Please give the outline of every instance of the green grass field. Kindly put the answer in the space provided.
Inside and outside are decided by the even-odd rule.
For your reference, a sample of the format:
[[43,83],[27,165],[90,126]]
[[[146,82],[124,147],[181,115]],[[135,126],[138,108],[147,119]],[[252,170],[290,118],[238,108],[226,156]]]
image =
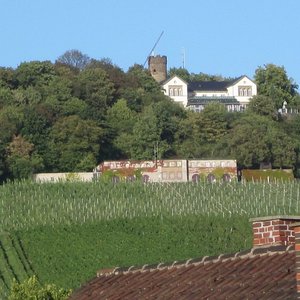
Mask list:
[[299,214],[299,202],[300,184],[294,181],[278,183],[251,183],[243,184],[235,182],[224,184],[210,184],[206,183],[194,184],[156,184],[144,185],[140,183],[120,184],[73,182],[75,183],[41,184],[29,182],[8,183],[0,187],[0,297],[5,299],[13,277],[20,281],[35,273],[42,283],[50,282],[66,288],[76,288],[96,274],[97,270],[108,267],[139,265],[173,261],[223,253],[229,253],[250,248],[252,239],[250,217],[284,214]]

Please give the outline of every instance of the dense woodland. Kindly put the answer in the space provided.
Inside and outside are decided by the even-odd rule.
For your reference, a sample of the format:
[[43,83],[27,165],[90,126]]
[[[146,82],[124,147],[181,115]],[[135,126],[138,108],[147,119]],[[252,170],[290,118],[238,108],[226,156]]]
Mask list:
[[[288,108],[300,108],[300,97],[297,90],[298,86],[288,75],[283,67],[269,64],[257,68],[253,78],[257,84],[259,95],[254,97],[246,111],[239,113],[228,113],[222,105],[213,102],[200,113],[195,113],[184,109],[164,95],[159,84],[150,76],[148,70],[139,65],[134,65],[125,72],[108,59],[95,60],[76,50],[70,50],[58,58],[55,63],[48,61],[35,61],[21,63],[16,69],[0,67],[0,180],[25,178],[36,172],[60,172],[91,171],[98,162],[105,160],[171,158],[236,158],[240,167],[257,168],[262,163],[270,163],[274,168],[291,167],[298,175],[300,142],[300,115],[279,115],[278,110],[286,100]],[[168,75],[177,74],[188,82],[200,80],[223,80],[221,75],[191,74],[185,69],[171,68]]]

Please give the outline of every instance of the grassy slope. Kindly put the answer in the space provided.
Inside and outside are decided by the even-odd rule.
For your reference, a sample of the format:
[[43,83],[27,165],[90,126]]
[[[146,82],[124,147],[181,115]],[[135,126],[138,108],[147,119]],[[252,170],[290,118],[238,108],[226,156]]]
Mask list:
[[19,231],[18,234],[22,241],[23,246],[41,282],[52,282],[66,288],[75,288],[88,279],[95,276],[98,269],[109,267],[139,265],[171,261],[224,253],[232,252],[251,247],[251,228],[247,219],[239,217],[234,217],[229,221],[223,218],[203,217],[190,217],[186,218],[175,218],[162,220],[158,218],[111,221],[103,221],[97,224],[74,226],[66,226],[53,228],[47,227],[42,227],[26,231]]
[[[139,185],[115,185],[92,183],[45,184],[41,185],[24,182],[3,185],[0,189],[0,241],[2,246],[0,253],[0,289],[8,290],[11,281],[14,277],[20,280],[35,273],[43,283],[51,282],[66,288],[75,288],[96,274],[97,270],[108,267],[138,265],[166,262],[223,253],[230,253],[251,247],[251,227],[248,220],[251,216],[287,214],[298,214],[300,199],[300,185],[297,181],[288,183],[215,184]],[[0,299],[4,298],[4,293],[0,291]]]

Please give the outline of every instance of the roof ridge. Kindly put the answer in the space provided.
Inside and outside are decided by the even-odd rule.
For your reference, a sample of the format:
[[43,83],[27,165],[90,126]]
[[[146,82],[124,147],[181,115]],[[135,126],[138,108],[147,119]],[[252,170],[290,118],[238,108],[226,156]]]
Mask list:
[[224,262],[230,260],[250,258],[253,258],[257,256],[268,255],[281,254],[287,252],[294,252],[295,250],[294,245],[290,245],[286,246],[282,245],[272,245],[265,247],[257,247],[228,254],[221,254],[217,256],[205,256],[198,258],[190,258],[185,260],[179,261],[175,261],[167,263],[162,262],[153,264],[145,264],[141,266],[136,266],[132,265],[128,267],[119,267],[102,269],[97,272],[97,277],[114,275],[151,271],[167,269],[174,268],[186,267],[194,265],[195,266],[202,264],[215,263],[220,262]]

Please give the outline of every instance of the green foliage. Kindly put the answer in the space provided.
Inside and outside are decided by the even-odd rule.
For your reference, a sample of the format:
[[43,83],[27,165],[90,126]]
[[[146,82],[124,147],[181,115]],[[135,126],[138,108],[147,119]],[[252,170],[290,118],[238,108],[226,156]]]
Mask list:
[[278,114],[274,101],[268,96],[261,95],[257,95],[251,98],[251,100],[247,107],[248,110],[259,115],[266,116],[267,116],[275,120],[279,119],[278,118]]
[[[4,184],[0,190],[0,227],[6,230],[33,228],[37,226],[53,226],[57,224],[83,224],[89,222],[96,222],[121,218],[124,219],[137,217],[170,216],[209,215],[220,215],[227,217],[235,214],[249,217],[253,216],[277,214],[296,214],[300,204],[299,183],[291,182],[275,185],[249,183],[245,185],[239,183],[234,180],[230,183],[225,184],[221,181],[214,184],[203,182],[196,184],[145,184],[138,180],[131,183],[122,182],[115,184],[110,181],[104,182],[100,180],[91,183],[83,182],[47,183],[41,184],[26,182]],[[259,203],[259,210],[256,208]],[[10,207],[14,207],[13,212]]]
[[31,62],[25,62],[19,65],[15,72],[17,83],[18,81],[19,86],[26,88],[30,86],[36,86],[41,87],[44,85],[48,85],[55,75],[55,71],[53,66],[51,62],[49,61],[39,62],[41,61],[35,61]]
[[65,179],[66,177],[66,181],[71,182],[73,182],[80,181],[80,177],[79,174],[75,173],[67,173]]
[[7,154],[7,160],[8,168],[12,176],[16,179],[27,178],[31,176],[35,172],[37,172],[43,168],[43,162],[41,157],[33,152],[34,146],[21,136],[14,136],[12,142],[8,145],[6,150]]
[[168,76],[169,78],[175,76],[175,75],[178,76],[185,81],[188,82],[190,81],[190,74],[187,69],[181,68],[176,68],[172,67],[174,68],[170,68],[168,72]]
[[113,182],[113,178],[117,177],[120,180],[124,182],[125,182],[128,176],[134,176],[135,180],[136,180],[141,182],[142,178],[142,174],[141,170],[137,169],[122,169],[114,171],[112,170],[107,170],[102,173],[99,181],[107,183],[111,183]]
[[[153,148],[160,139],[161,130],[158,126],[158,121],[157,117],[154,112],[152,107],[147,107],[143,113],[140,118],[135,124],[133,130],[133,135],[131,149],[131,157],[134,159],[153,159],[154,155]],[[162,152],[159,153],[162,155]]]
[[50,138],[48,146],[48,158],[47,162],[50,167],[55,168],[61,171],[65,171],[69,172],[76,171],[86,171],[90,169],[91,163],[95,163],[99,150],[99,144],[102,133],[102,131],[93,120],[83,120],[77,116],[70,116],[59,119],[52,128],[50,134]]
[[180,122],[176,133],[176,137],[178,144],[176,145],[177,151],[182,157],[191,158],[229,157],[226,149],[227,145],[223,146],[223,140],[228,132],[231,123],[229,115],[222,104],[212,103],[205,108],[201,113],[197,113],[191,112],[187,114],[187,118],[181,121]]
[[113,83],[109,79],[106,73],[103,69],[99,68],[87,68],[79,74],[76,83],[75,89],[75,94],[78,98],[82,99],[87,103],[88,107],[87,113],[89,118],[95,120],[100,120],[104,119],[106,112],[107,108],[112,105],[113,96],[114,90]]
[[286,71],[284,67],[280,67],[273,64],[267,64],[262,67],[259,67],[255,72],[254,78],[258,88],[258,94],[270,97],[273,101],[276,108],[277,109],[281,108],[284,101],[285,101],[289,104],[292,100],[296,93],[297,86],[292,79],[288,78]]
[[253,170],[247,169],[249,170],[243,170],[243,179],[249,181],[261,181],[265,180],[272,181],[288,181],[293,180],[294,176],[292,170]]
[[70,296],[71,292],[57,287],[53,284],[47,284],[41,287],[35,275],[27,280],[26,279],[23,283],[19,283],[15,280],[13,281],[10,294],[8,300],[46,300],[66,300]]
[[[237,158],[239,164],[253,168],[264,162],[269,162],[276,167],[292,167],[296,170],[300,168],[300,140],[298,132],[297,117],[277,114],[278,109],[287,100],[287,109],[300,107],[300,97],[297,91],[297,85],[287,75],[285,69],[271,64],[256,69],[255,78],[258,85],[259,95],[254,97],[249,104],[248,113],[227,113],[222,105],[213,102],[200,113],[188,112],[165,96],[159,83],[154,80],[148,70],[139,65],[134,65],[125,72],[106,58],[95,60],[77,50],[69,50],[57,59],[55,65],[48,61],[35,61],[21,63],[16,69],[0,68],[0,181],[10,178],[23,178],[36,171],[50,172],[65,171],[91,171],[98,161],[108,160],[170,158]],[[21,136],[34,147],[29,158],[7,154],[6,149],[13,141],[14,136]],[[227,79],[219,75],[193,74],[182,68],[173,68],[169,70],[169,76],[176,74],[188,82],[199,81],[218,81]],[[252,121],[246,121],[249,113],[261,128]]]
[[252,233],[249,218],[255,216],[296,214],[299,210],[299,182],[280,180],[273,182],[236,182],[224,183],[218,182],[211,184],[205,181],[198,184],[142,184],[141,182],[112,184],[111,182],[96,181],[92,183],[74,182],[39,184],[27,181],[7,183],[0,187],[0,227],[11,234],[0,235],[0,287],[6,291],[10,289],[10,282],[14,277],[19,282],[37,273],[42,289],[48,281],[65,289],[71,288],[75,289],[94,276],[99,269],[110,267],[150,264],[225,253],[231,253],[251,247]]
[[147,218],[119,219],[108,221],[101,221],[95,224],[87,224],[79,226],[68,226],[42,227],[17,233],[21,236],[27,254],[33,261],[36,271],[39,275],[39,279],[43,282],[52,282],[60,286],[75,289],[94,276],[99,269],[121,266],[139,266],[161,262],[169,262],[208,255],[216,255],[222,253],[230,253],[251,247],[251,225],[246,218],[233,217],[229,220],[221,217],[191,216],[187,217],[157,217]]
[[244,114],[243,117],[236,121],[228,137],[231,152],[241,165],[248,167],[252,166],[259,167],[261,162],[270,163],[278,167],[291,167],[296,158],[295,146],[294,145],[291,138],[278,126],[276,122],[267,117],[254,114]]

